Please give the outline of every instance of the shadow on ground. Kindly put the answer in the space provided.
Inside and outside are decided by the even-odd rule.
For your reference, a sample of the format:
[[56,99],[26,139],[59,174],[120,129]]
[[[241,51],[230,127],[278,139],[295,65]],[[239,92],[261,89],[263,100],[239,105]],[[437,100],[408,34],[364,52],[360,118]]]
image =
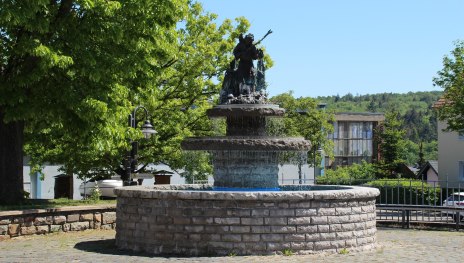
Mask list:
[[105,240],[97,240],[80,242],[75,244],[74,248],[83,251],[94,253],[104,254],[119,255],[137,256],[148,257],[153,257],[155,256],[145,253],[141,253],[143,252],[138,253],[131,251],[118,249],[115,244],[115,239],[107,239]]

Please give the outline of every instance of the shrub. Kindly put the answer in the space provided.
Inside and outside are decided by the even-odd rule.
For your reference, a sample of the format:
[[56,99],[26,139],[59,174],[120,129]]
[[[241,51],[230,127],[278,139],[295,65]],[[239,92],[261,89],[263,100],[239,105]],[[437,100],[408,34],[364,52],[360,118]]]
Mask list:
[[402,179],[393,180],[383,179],[369,182],[364,185],[377,188],[380,190],[380,195],[378,198],[377,203],[384,204],[397,204],[420,205],[442,205],[439,203],[440,199],[441,189],[428,184],[420,180]]
[[360,164],[354,164],[350,166],[344,167],[340,167],[334,170],[327,169],[325,175],[317,178],[317,184],[328,185],[359,185],[375,179],[375,172],[376,170],[373,165],[364,161]]

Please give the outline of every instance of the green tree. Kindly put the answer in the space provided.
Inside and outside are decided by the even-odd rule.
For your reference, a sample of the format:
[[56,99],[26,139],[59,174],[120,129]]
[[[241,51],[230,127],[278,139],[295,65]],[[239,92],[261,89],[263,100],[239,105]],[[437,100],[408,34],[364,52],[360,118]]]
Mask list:
[[401,129],[402,123],[399,113],[394,111],[390,111],[385,114],[385,121],[378,126],[375,131],[375,140],[379,148],[380,158],[376,164],[379,171],[380,176],[391,178],[396,178],[399,164],[405,162],[402,158],[402,151],[405,147],[404,136],[405,131]]
[[62,164],[65,172],[85,175],[96,170],[109,172],[120,169],[122,155],[129,149],[130,141],[141,138],[140,130],[127,128],[127,117],[136,105],[146,105],[159,136],[141,142],[139,159],[143,162],[163,162],[175,165],[181,163],[175,159],[181,155],[179,143],[186,136],[210,133],[209,121],[204,114],[205,109],[211,106],[208,100],[219,91],[219,84],[213,80],[224,70],[231,58],[230,54],[238,35],[248,30],[249,24],[244,18],[237,19],[235,25],[227,19],[218,27],[214,22],[216,15],[202,12],[201,5],[185,0],[155,1],[103,1],[99,0],[25,1],[7,1],[3,0],[0,9],[0,141],[2,146],[0,152],[0,201],[6,203],[12,203],[22,199],[22,165],[23,145],[36,166],[46,161]]
[[308,154],[308,163],[314,165],[314,159],[319,164],[322,156],[316,156],[320,147],[324,152],[330,156],[333,156],[333,143],[328,139],[327,134],[333,131],[332,123],[334,118],[332,113],[318,109],[318,102],[314,99],[307,97],[294,98],[292,92],[288,92],[272,97],[270,101],[279,105],[286,110],[283,122],[283,129],[280,134],[288,136],[301,136],[310,141],[311,141],[311,148]]
[[445,56],[443,59],[443,69],[438,72],[438,76],[433,79],[434,85],[442,87],[444,90],[444,102],[438,109],[438,116],[440,120],[447,121],[447,126],[446,130],[451,131],[464,131],[464,41],[455,41],[455,47],[451,52],[451,56]]

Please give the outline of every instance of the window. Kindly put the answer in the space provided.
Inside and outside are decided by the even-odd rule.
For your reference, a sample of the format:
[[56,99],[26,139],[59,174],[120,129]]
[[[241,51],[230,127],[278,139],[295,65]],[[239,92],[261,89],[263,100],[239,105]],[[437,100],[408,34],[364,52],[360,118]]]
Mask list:
[[464,131],[460,131],[458,134],[458,139],[460,140],[464,140]]
[[460,181],[464,181],[464,161],[459,161],[459,177],[458,177]]

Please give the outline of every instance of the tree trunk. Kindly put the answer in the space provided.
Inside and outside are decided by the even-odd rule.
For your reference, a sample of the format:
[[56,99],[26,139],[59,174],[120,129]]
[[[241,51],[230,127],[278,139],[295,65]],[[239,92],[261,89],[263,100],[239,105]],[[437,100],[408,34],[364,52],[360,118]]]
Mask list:
[[23,174],[23,160],[24,128],[24,124],[22,121],[10,122],[6,124],[4,121],[4,113],[2,108],[0,106],[0,204],[14,204],[22,201],[24,197]]

